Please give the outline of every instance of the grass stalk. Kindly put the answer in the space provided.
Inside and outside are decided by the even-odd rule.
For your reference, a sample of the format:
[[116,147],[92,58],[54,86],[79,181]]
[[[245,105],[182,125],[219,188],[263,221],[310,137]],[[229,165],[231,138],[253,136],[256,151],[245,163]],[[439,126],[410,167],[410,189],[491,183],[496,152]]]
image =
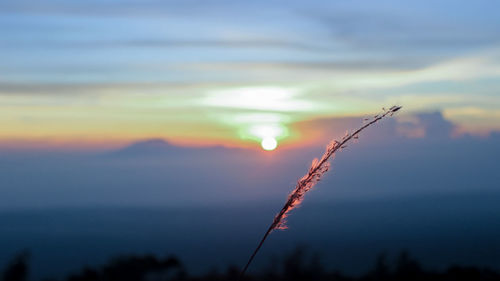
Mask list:
[[347,133],[340,141],[334,140],[327,145],[325,152],[319,160],[317,158],[313,160],[310,168],[306,175],[301,178],[294,189],[289,195],[285,204],[275,217],[246,264],[239,276],[238,280],[240,280],[243,276],[256,255],[271,232],[276,229],[286,229],[286,219],[290,211],[297,207],[302,201],[304,196],[321,178],[329,169],[330,165],[328,161],[338,150],[346,147],[347,143],[353,139],[357,139],[359,135],[363,130],[384,118],[393,114],[402,108],[401,106],[393,106],[388,109],[383,108],[383,113],[376,115],[372,118],[365,119],[366,123],[351,133]]

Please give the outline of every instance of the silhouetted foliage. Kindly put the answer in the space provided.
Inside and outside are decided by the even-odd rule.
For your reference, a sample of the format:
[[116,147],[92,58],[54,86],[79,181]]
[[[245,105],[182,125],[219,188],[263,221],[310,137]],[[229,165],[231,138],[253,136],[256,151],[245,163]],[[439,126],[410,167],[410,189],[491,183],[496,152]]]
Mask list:
[[407,251],[403,251],[399,256],[396,261],[396,266],[395,275],[396,279],[403,280],[422,280],[424,274],[418,262],[412,259]]
[[29,252],[24,251],[13,258],[7,266],[3,272],[2,279],[4,281],[23,281],[28,280],[28,266]]
[[185,273],[180,262],[176,258],[172,257],[164,259],[159,259],[154,256],[149,255],[147,256],[126,256],[113,259],[110,262],[99,269],[94,269],[86,267],[78,274],[71,275],[65,280],[70,281],[110,281],[114,280],[127,281],[140,281],[145,280],[149,281],[184,280],[185,276]]
[[[319,255],[308,253],[304,247],[298,247],[282,259],[273,258],[268,266],[259,274],[246,274],[242,280],[251,281],[418,281],[500,281],[500,274],[493,270],[473,267],[453,266],[442,272],[427,271],[422,268],[420,264],[405,251],[400,253],[391,265],[386,254],[382,254],[377,257],[373,269],[359,277],[348,277],[338,271],[328,271],[321,262]],[[123,256],[112,259],[106,264],[96,268],[86,266],[79,272],[60,280],[52,279],[45,279],[45,281],[232,281],[237,280],[241,268],[230,266],[224,271],[220,271],[214,268],[202,276],[189,276],[179,260],[174,257],[160,258],[150,255],[145,256]],[[28,252],[23,252],[12,259],[3,272],[3,281],[28,281],[28,260],[29,256]]]

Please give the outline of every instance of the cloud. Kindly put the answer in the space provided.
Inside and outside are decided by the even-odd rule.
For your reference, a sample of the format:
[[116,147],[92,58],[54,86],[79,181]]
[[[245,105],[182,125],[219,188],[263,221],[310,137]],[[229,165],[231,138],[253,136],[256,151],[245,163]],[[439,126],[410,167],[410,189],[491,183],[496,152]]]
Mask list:
[[[204,2],[154,1],[143,4],[137,1],[115,2],[90,1],[84,2],[47,1],[43,4],[23,0],[2,2],[1,33],[5,39],[0,48],[5,59],[0,67],[0,117],[9,121],[0,134],[2,138],[40,136],[81,138],[82,134],[91,137],[124,136],[134,131],[134,138],[163,137],[203,140],[240,142],[242,127],[266,126],[288,132],[299,139],[288,127],[294,122],[324,118],[354,116],[376,111],[382,106],[399,103],[412,112],[430,110],[441,111],[458,126],[465,124],[469,132],[478,123],[487,124],[486,132],[497,127],[498,116],[489,112],[498,104],[497,90],[500,76],[500,52],[498,47],[483,48],[490,44],[497,45],[496,17],[487,11],[479,17],[459,10],[456,5],[483,11],[485,6],[474,4],[454,5],[449,12],[437,18],[432,14],[449,11],[442,5],[429,12],[428,2],[403,4],[390,1],[384,5],[371,3],[318,1],[306,4],[299,1],[284,5],[278,1],[258,1],[245,4],[227,1]],[[286,89],[300,93],[280,98],[268,91],[262,94],[262,88]],[[474,115],[458,113],[463,107],[474,107],[482,112]],[[424,129],[420,126],[409,134],[422,135]],[[164,17],[146,17],[149,12],[158,14],[165,13]],[[464,46],[469,51],[455,50],[455,45]],[[480,115],[486,122],[470,121]],[[482,47],[467,47],[479,41]],[[224,138],[214,137],[216,131]],[[250,124],[253,117],[258,124]],[[450,20],[457,17],[457,24]]]
[[434,112],[432,113],[420,113],[413,116],[402,117],[399,121],[396,126],[396,131],[401,135],[409,137],[418,137],[420,138],[425,137],[429,139],[440,138],[449,139],[453,134],[455,129],[455,125],[451,122],[443,118],[442,112]]
[[[402,113],[394,118],[389,118],[378,124],[376,129],[368,129],[362,136],[363,139],[367,139],[374,143],[382,143],[387,141],[391,142],[395,140],[398,142],[405,142],[401,139],[413,138],[430,140],[435,139],[450,140],[454,134],[457,126],[444,118],[441,112],[436,112],[409,114]],[[358,127],[362,124],[362,117],[347,117],[342,118],[324,118],[298,122],[292,125],[292,128],[303,135],[308,136],[310,145],[317,145],[320,143],[324,143],[333,138],[339,139],[343,136],[345,132]]]
[[[337,7],[329,9],[304,12],[303,15],[316,22],[327,31],[326,40],[339,41],[357,50],[366,50],[377,51],[385,53],[389,52],[393,55],[399,55],[412,53],[432,57],[434,52],[445,56],[479,48],[491,47],[500,43],[499,37],[500,33],[491,23],[494,15],[483,11],[484,19],[480,20],[470,16],[458,19],[451,17],[454,13],[447,11],[438,18],[429,15],[442,12],[442,7],[436,9],[431,12],[424,7],[415,2],[409,4],[405,7],[395,4],[391,10],[380,7],[365,8],[343,7]],[[473,8],[477,9],[477,5],[467,5]],[[460,13],[461,7],[453,12]],[[494,9],[499,7],[490,7]]]

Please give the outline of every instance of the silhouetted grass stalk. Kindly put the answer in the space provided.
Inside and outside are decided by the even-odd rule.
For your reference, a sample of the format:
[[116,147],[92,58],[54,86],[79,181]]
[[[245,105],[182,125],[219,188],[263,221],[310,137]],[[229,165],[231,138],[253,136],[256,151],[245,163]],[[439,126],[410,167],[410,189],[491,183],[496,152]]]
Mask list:
[[340,149],[345,148],[347,143],[352,139],[357,139],[360,132],[387,116],[391,116],[403,107],[400,106],[393,106],[387,110],[383,108],[383,113],[376,115],[370,119],[365,119],[365,121],[369,121],[352,133],[348,133],[343,137],[341,141],[334,140],[327,145],[326,150],[321,159],[315,158],[312,162],[311,166],[307,174],[302,177],[298,182],[294,190],[290,193],[286,202],[282,209],[275,217],[272,223],[265,233],[263,237],[240,274],[240,278],[243,276],[252,261],[268,236],[274,229],[286,229],[286,218],[289,212],[298,206],[302,201],[304,196],[321,178],[328,170],[330,166],[328,159]]

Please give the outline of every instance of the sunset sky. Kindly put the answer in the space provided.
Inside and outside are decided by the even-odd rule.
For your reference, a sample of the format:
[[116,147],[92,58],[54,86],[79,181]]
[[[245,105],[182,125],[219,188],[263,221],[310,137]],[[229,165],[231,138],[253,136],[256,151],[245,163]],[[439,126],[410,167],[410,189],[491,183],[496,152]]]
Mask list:
[[30,274],[36,281],[77,272],[84,265],[102,265],[111,257],[126,254],[177,254],[189,270],[205,273],[232,264],[242,266],[299,179],[310,169],[312,159],[321,156],[327,143],[362,125],[364,119],[380,113],[383,107],[404,106],[397,114],[367,128],[358,138],[333,156],[331,169],[305,198],[301,208],[289,215],[289,230],[272,232],[250,271],[265,267],[271,259],[305,243],[333,269],[358,275],[370,269],[378,254],[407,249],[432,270],[453,264],[500,268],[500,173],[500,0],[415,0],[409,1],[307,0],[0,0],[0,271],[23,248],[32,252]]
[[[303,125],[330,118],[359,117],[378,112],[384,106],[400,104],[406,109],[399,122],[415,122],[414,114],[438,111],[455,126],[454,135],[470,133],[484,136],[500,128],[500,4],[494,1],[435,1],[201,1],[49,1],[7,0],[0,3],[0,146],[18,147],[66,145],[71,147],[102,146],[111,147],[149,138],[162,138],[181,145],[214,145],[256,147],[265,137],[277,139],[279,144],[303,145],[314,141],[314,135]],[[420,138],[426,133],[416,124],[406,135]]]

